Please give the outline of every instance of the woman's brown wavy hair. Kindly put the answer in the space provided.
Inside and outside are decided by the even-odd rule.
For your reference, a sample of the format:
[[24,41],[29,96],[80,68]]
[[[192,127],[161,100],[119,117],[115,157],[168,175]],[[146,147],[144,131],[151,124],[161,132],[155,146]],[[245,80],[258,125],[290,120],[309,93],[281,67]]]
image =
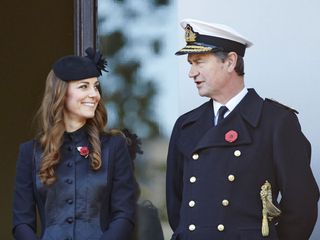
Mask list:
[[[39,129],[37,139],[43,151],[39,175],[42,182],[46,185],[50,185],[54,183],[56,179],[55,172],[55,168],[60,160],[60,148],[63,143],[63,135],[65,131],[64,117],[63,119],[65,98],[67,91],[68,83],[61,80],[51,70],[47,77],[44,95],[42,102],[37,114],[39,125]],[[107,114],[101,97],[96,110],[94,118],[87,120],[86,125],[89,137],[89,141],[92,147],[89,157],[92,169],[96,170],[100,169],[102,163],[101,158],[101,149],[100,134],[103,132],[107,122]]]

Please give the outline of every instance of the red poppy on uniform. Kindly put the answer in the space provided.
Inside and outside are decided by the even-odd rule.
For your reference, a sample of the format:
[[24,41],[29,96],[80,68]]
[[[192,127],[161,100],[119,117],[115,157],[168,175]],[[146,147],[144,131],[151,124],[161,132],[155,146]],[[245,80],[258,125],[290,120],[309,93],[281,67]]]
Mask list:
[[238,133],[237,132],[233,130],[229,130],[225,135],[225,139],[226,141],[231,143],[236,141],[238,137]]

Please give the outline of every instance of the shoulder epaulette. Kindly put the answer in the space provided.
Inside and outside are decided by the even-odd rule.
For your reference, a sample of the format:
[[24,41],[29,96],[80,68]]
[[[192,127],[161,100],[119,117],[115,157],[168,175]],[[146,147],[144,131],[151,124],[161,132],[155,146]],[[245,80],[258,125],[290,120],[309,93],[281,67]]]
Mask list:
[[273,99],[269,98],[265,98],[265,102],[266,101],[276,104],[276,105],[291,111],[295,112],[296,114],[300,113],[298,111],[294,109],[279,102]]

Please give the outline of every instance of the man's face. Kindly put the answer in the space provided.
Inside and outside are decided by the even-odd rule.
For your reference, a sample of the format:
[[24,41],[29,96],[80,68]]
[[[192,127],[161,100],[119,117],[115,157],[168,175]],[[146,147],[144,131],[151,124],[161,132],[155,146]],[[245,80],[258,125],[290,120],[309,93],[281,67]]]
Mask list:
[[220,58],[216,57],[213,53],[206,53],[202,54],[188,54],[188,61],[191,66],[189,73],[189,77],[193,79],[197,87],[200,96],[204,96],[215,99],[223,94],[227,90],[228,86],[228,70],[227,61],[223,62]]

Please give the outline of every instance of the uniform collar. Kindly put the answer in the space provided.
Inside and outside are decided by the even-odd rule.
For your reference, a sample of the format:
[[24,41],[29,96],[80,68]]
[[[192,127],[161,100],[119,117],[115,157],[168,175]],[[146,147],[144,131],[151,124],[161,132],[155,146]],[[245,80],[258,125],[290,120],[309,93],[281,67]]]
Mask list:
[[241,101],[235,109],[239,107],[239,111],[242,116],[251,126],[256,127],[258,126],[260,119],[263,107],[264,100],[258,95],[254,89],[249,88],[247,94]]
[[[262,111],[263,99],[258,95],[254,89],[248,87],[246,94],[234,108],[233,110],[238,110],[241,115],[248,123],[254,127],[257,126],[260,119],[261,111]],[[192,123],[204,117],[209,119],[209,123],[212,124],[212,117],[214,113],[213,110],[213,100],[211,99],[194,110],[188,113],[182,122],[182,127]]]
[[[248,92],[249,91],[245,88],[243,88],[240,92],[228,101],[224,106],[225,106],[229,109],[228,110],[224,115],[225,117],[229,115],[237,105],[238,105]],[[217,116],[217,114],[220,107],[224,105],[214,100],[213,101],[213,106],[215,119]]]

